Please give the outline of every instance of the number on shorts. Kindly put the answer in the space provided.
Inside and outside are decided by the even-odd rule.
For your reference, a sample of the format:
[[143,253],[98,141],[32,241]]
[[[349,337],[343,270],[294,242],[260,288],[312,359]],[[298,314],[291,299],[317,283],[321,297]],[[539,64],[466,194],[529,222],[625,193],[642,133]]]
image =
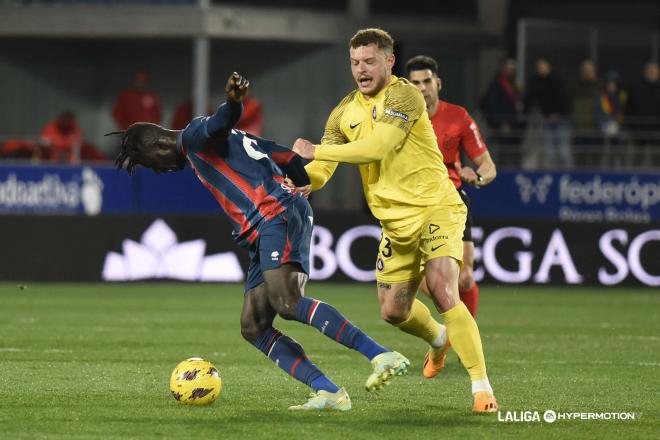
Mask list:
[[388,258],[392,256],[391,240],[387,237],[383,237],[385,244],[383,249],[381,253],[383,257]]

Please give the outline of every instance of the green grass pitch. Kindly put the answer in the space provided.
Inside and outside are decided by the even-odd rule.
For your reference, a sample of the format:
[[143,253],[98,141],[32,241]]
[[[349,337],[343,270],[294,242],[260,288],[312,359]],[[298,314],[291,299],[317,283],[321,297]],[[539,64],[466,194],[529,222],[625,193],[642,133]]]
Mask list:
[[[137,439],[158,438],[289,439],[526,438],[657,438],[660,431],[660,292],[647,289],[591,289],[482,286],[479,319],[490,377],[504,416],[506,411],[625,412],[635,412],[635,420],[560,420],[554,423],[498,421],[498,415],[472,415],[468,376],[452,352],[442,376],[428,381],[420,375],[425,345],[380,321],[374,286],[366,285],[309,283],[308,294],[331,303],[380,342],[407,355],[413,364],[410,372],[376,395],[362,389],[371,365],[358,353],[341,347],[312,328],[276,319],[276,326],[302,343],[311,359],[337,383],[347,388],[354,405],[349,413],[290,413],[286,407],[306,401],[308,389],[274,366],[264,355],[242,340],[238,327],[243,288],[233,285],[163,283],[159,284],[33,284],[22,290],[14,284],[0,284],[0,439]],[[192,355],[207,358],[217,365],[224,381],[221,398],[207,408],[178,405],[169,394],[169,376],[176,363]]]

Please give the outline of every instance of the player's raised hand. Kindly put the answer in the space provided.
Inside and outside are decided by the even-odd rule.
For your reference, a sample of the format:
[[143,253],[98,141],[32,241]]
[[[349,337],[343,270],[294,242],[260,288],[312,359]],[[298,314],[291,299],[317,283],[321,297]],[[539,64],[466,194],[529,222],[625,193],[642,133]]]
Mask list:
[[315,153],[315,146],[309,141],[305,139],[299,138],[294,142],[292,149],[293,151],[303,158],[311,160],[314,159]]
[[229,99],[237,102],[241,102],[247,94],[249,87],[249,81],[238,73],[237,72],[233,72],[228,79],[226,85],[225,90]]

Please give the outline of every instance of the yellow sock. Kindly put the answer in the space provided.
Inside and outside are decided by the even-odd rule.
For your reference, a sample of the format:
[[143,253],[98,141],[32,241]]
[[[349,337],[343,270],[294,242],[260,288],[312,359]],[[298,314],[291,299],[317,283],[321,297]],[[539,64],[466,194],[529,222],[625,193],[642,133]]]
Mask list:
[[433,319],[427,306],[419,300],[415,299],[409,316],[404,322],[394,325],[406,333],[419,337],[431,345],[436,341],[440,335],[440,331],[442,327],[437,321]]
[[481,381],[487,378],[485,362],[479,331],[476,323],[463,302],[459,302],[456,306],[442,314],[447,331],[448,336],[453,348],[460,358],[463,364],[467,369],[472,381]]

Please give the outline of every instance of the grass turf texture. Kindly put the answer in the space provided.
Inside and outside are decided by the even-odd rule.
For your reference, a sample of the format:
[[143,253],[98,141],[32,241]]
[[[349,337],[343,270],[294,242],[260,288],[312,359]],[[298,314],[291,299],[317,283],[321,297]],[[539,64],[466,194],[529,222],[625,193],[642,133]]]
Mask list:
[[[0,286],[0,438],[85,438],[329,438],[515,438],[656,438],[659,431],[658,394],[660,387],[660,294],[651,290],[495,287],[483,286],[478,321],[482,332],[490,377],[503,411],[533,411],[600,412],[635,412],[637,420],[531,422],[507,423],[498,421],[497,415],[473,415],[468,377],[452,352],[445,370],[438,379],[425,380],[420,373],[426,345],[380,321],[374,286],[310,283],[308,294],[333,304],[383,344],[406,354],[412,361],[411,371],[376,395],[362,389],[371,365],[359,354],[339,346],[310,327],[277,319],[276,326],[302,343],[311,359],[352,396],[353,410],[347,413],[291,413],[286,407],[306,401],[309,390],[274,366],[270,360],[242,339],[238,328],[243,288],[234,285],[164,284],[86,285],[34,284],[23,290],[14,284]],[[176,363],[190,356],[202,356],[216,363],[224,380],[221,399],[207,407],[183,406],[169,395],[168,378]]]

